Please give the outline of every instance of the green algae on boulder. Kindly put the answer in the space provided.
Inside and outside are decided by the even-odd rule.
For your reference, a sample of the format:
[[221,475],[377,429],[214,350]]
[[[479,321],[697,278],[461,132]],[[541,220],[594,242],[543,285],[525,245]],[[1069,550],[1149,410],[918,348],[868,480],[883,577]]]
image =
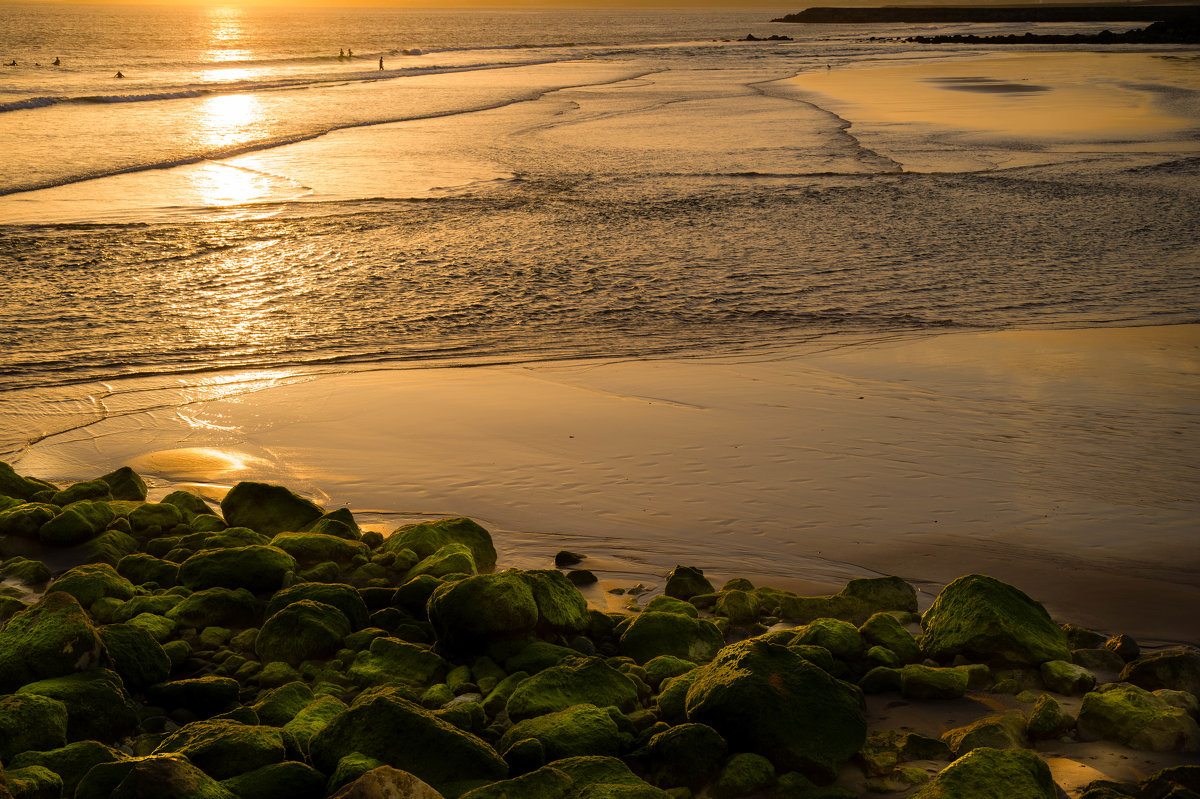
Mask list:
[[131,532],[135,537],[144,541],[162,536],[176,529],[184,520],[183,514],[177,506],[165,503],[143,503],[131,511],[128,516]]
[[117,500],[145,501],[147,492],[147,486],[143,479],[133,470],[126,465],[98,478],[109,486],[113,498]]
[[314,532],[283,532],[275,535],[271,540],[271,545],[288,553],[305,569],[323,562],[333,562],[345,566],[357,557],[369,557],[370,551],[368,547],[359,541],[342,537]]
[[918,664],[909,664],[900,669],[900,691],[905,698],[922,700],[935,699],[951,699],[963,696],[968,688],[969,678],[966,672],[955,668],[933,668]]
[[1047,694],[1042,694],[1037,700],[1026,724],[1026,734],[1032,740],[1047,740],[1062,737],[1074,726],[1074,720],[1063,708],[1059,702]]
[[88,500],[110,501],[114,499],[111,492],[111,487],[101,479],[77,482],[53,494],[49,501],[53,504],[63,507],[76,502]]
[[149,632],[137,626],[126,624],[111,624],[99,627],[98,632],[112,660],[113,668],[128,688],[136,691],[167,679],[171,668],[170,660],[162,647]]
[[133,553],[122,557],[116,564],[117,573],[135,585],[143,585],[149,583],[153,583],[160,587],[168,587],[173,586],[177,583],[179,574],[179,565],[152,556],[144,553]]
[[702,570],[694,567],[678,565],[667,575],[664,591],[665,596],[686,601],[697,595],[714,593],[714,586],[704,575]]
[[133,730],[137,723],[137,706],[117,674],[104,668],[30,682],[18,689],[18,694],[31,694],[51,698],[63,703],[68,710],[67,737],[69,741],[89,740],[114,741]]
[[56,749],[66,744],[68,713],[67,707],[60,700],[33,694],[17,694],[0,697],[0,762],[8,764],[14,755],[31,750]]
[[854,660],[860,657],[863,651],[863,639],[857,628],[851,623],[832,618],[817,619],[798,629],[790,645],[813,645],[822,647],[838,658],[844,660]]
[[341,649],[343,638],[351,632],[350,622],[338,608],[323,603],[310,600],[301,600],[287,605],[264,622],[255,641],[255,651],[263,662],[280,661],[296,666],[305,660],[328,657]]
[[1084,696],[1077,720],[1077,728],[1080,739],[1085,741],[1106,740],[1124,744],[1132,748],[1151,751],[1200,751],[1200,727],[1187,711],[1170,704],[1160,697],[1139,687],[1124,683],[1114,683],[1102,686]]
[[683,677],[696,676],[686,695],[686,720],[710,725],[725,738],[735,751],[753,751],[768,757],[780,771],[798,771],[821,783],[831,783],[840,768],[862,745],[867,735],[861,693],[854,686],[841,682],[782,646],[752,639],[725,647],[712,662]]
[[255,593],[273,592],[284,586],[285,580],[297,567],[296,560],[283,550],[273,546],[252,545],[232,548],[203,550],[193,555],[181,564],[179,571],[179,582],[194,590],[221,587],[234,589],[243,588]]
[[149,797],[177,799],[240,799],[236,795],[226,789],[183,756],[174,754],[131,758],[115,762],[98,764],[88,771],[77,787],[74,799],[145,799]]
[[107,564],[85,564],[68,570],[51,582],[46,593],[61,592],[69,594],[76,598],[83,607],[88,608],[101,597],[109,597],[121,600],[129,600],[135,595],[136,589],[132,583],[119,575],[113,567]]
[[23,685],[36,680],[61,676],[107,664],[109,659],[97,631],[77,600],[69,593],[55,592],[46,594],[39,602],[8,620],[0,631],[0,691],[11,692]]
[[621,745],[620,730],[610,714],[605,710],[589,704],[582,704],[518,722],[501,736],[498,747],[502,752],[524,738],[532,738],[541,742],[548,760],[585,755],[615,756],[620,753]]
[[682,614],[653,611],[637,614],[625,629],[620,638],[620,648],[622,653],[643,664],[658,656],[667,655],[694,662],[705,662],[712,659],[724,644],[724,639],[719,630],[711,621],[692,618]]
[[728,750],[727,743],[716,731],[707,725],[695,723],[684,723],[652,736],[647,745],[649,766],[655,784],[661,787],[689,787],[696,790],[715,778]]
[[242,482],[235,485],[221,501],[221,508],[225,521],[232,526],[244,526],[264,535],[273,536],[282,532],[303,530],[322,516],[325,512],[319,506],[281,486],[256,482]]
[[905,581],[897,577],[861,578],[851,580],[837,595],[802,597],[782,592],[757,590],[757,594],[773,594],[778,601],[780,614],[784,619],[796,623],[807,623],[817,619],[829,617],[862,625],[874,613],[893,611],[912,613],[917,610],[915,589]]
[[450,665],[440,656],[423,647],[393,637],[376,637],[371,642],[367,650],[358,653],[347,670],[346,677],[356,684],[364,687],[394,684],[413,689],[421,689],[444,678]]
[[428,615],[441,647],[448,651],[463,654],[485,653],[493,643],[524,638],[533,632],[538,622],[538,607],[529,583],[515,571],[474,576],[438,587],[428,599]]
[[172,504],[179,510],[183,521],[190,524],[197,516],[213,515],[212,510],[203,498],[193,493],[181,490],[176,490],[163,497],[160,504]]
[[892,652],[903,663],[914,663],[921,659],[920,647],[914,636],[905,629],[892,613],[879,612],[872,615],[859,629],[866,646],[882,646]]
[[1025,729],[1026,723],[1024,717],[1018,712],[1014,711],[978,719],[965,726],[950,730],[943,734],[942,739],[957,758],[977,748],[1005,749],[1024,748],[1027,744]]
[[294,737],[301,751],[307,754],[312,738],[335,718],[347,709],[346,703],[333,696],[325,695],[319,697],[303,708],[283,726],[284,731]]
[[423,560],[449,544],[462,544],[469,548],[476,568],[483,573],[495,568],[497,556],[492,539],[487,530],[472,520],[464,517],[424,522],[403,526],[395,530],[383,543],[379,550],[383,552],[396,552],[409,548]]
[[314,766],[325,773],[331,774],[344,756],[357,753],[416,775],[449,797],[458,795],[467,788],[507,777],[507,766],[497,753],[482,740],[449,724],[415,703],[384,690],[363,695],[345,711],[334,718],[312,738],[309,749]]
[[459,543],[451,543],[443,546],[411,567],[407,574],[411,577],[427,574],[436,577],[442,577],[454,574],[476,574],[478,570],[471,549],[467,545]]
[[58,491],[56,487],[44,481],[19,475],[10,464],[0,461],[0,495],[27,500],[39,492],[49,490]]
[[278,799],[282,797],[289,799],[322,799],[325,795],[326,779],[320,772],[301,762],[287,761],[268,765],[221,781],[221,786],[242,799]]
[[341,611],[350,623],[352,630],[360,630],[368,625],[369,610],[359,591],[343,583],[298,583],[275,593],[268,602],[263,617],[268,619],[280,610],[292,603],[303,600],[308,600],[332,606]]
[[535,626],[535,633],[544,637],[573,635],[587,630],[591,622],[586,602],[576,586],[557,570],[530,570],[518,572],[531,589],[538,612],[538,619]]
[[168,709],[183,708],[203,717],[219,714],[232,709],[238,704],[240,685],[232,678],[209,675],[200,677],[187,678],[156,684],[148,688],[147,696],[151,701]]
[[1036,666],[1051,660],[1070,660],[1070,652],[1064,631],[1052,621],[1042,605],[1031,599],[1017,588],[990,577],[974,574],[957,579],[945,587],[922,618],[923,636],[921,646],[926,656],[943,662],[959,654],[974,662],[1018,666]]
[[177,753],[184,756],[210,776],[218,780],[224,780],[286,759],[287,753],[283,732],[277,728],[259,725],[248,725],[232,721],[215,719],[188,723],[163,739],[153,754]]
[[612,706],[624,711],[632,709],[637,703],[638,693],[635,685],[627,676],[596,657],[568,658],[558,665],[543,670],[521,683],[512,694],[506,705],[509,718],[515,721],[565,709],[574,705],[589,704],[601,707]]
[[1048,661],[1040,665],[1040,673],[1043,681],[1048,689],[1057,693],[1067,695],[1083,695],[1095,687],[1097,681],[1095,675],[1083,667],[1064,661]]
[[0,568],[0,575],[17,581],[25,585],[33,586],[46,584],[50,580],[52,575],[49,568],[41,561],[28,559],[20,556],[15,556],[4,560]]
[[74,796],[77,785],[92,767],[98,764],[116,762],[127,758],[124,754],[96,741],[79,741],[52,749],[39,751],[26,751],[10,759],[4,758],[6,765],[14,769],[32,766],[42,766],[59,775],[62,781],[62,796],[69,797]]
[[233,589],[217,587],[194,592],[165,612],[166,617],[184,627],[202,627],[216,625],[244,628],[255,625],[260,613],[259,603],[251,592],[244,588]]
[[91,539],[100,534],[115,517],[113,511],[106,502],[96,501],[77,501],[65,507],[56,515],[40,527],[38,535],[42,542],[51,545],[65,547],[77,545]]
[[1190,692],[1200,698],[1200,652],[1180,647],[1172,647],[1162,651],[1139,657],[1126,665],[1120,675],[1120,680],[1152,691],[1163,688]]
[[1059,793],[1048,766],[1035,752],[1022,749],[1003,750],[980,748],[956,760],[940,772],[929,782],[910,795],[910,799],[1058,799]]
[[380,766],[366,772],[331,795],[330,799],[383,799],[388,796],[406,799],[445,799],[443,794],[411,773],[388,766]]

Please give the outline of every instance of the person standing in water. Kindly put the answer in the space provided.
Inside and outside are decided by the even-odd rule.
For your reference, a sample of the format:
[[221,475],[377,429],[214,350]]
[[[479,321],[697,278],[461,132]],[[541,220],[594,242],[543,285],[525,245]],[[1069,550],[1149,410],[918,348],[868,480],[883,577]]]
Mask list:
[[61,62],[59,56],[58,58],[57,56],[52,65],[57,66],[61,66]]
[[384,66],[383,59],[384,58],[380,57],[379,62],[379,69],[380,71],[384,70]]

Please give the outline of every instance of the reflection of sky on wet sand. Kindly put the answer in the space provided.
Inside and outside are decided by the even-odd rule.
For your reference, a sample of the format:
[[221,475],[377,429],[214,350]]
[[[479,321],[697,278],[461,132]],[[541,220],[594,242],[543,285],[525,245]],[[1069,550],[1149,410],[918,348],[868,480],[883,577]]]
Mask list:
[[968,132],[988,131],[999,135],[1054,139],[1121,140],[1128,138],[1151,139],[1195,126],[1196,120],[1159,102],[1161,97],[1173,87],[1200,90],[1200,73],[1186,63],[1152,54],[1063,52],[1059,53],[1025,53],[965,60],[940,59],[914,65],[838,70],[799,75],[790,82],[805,92],[816,92],[832,101],[840,114],[843,103],[853,124],[915,123]]

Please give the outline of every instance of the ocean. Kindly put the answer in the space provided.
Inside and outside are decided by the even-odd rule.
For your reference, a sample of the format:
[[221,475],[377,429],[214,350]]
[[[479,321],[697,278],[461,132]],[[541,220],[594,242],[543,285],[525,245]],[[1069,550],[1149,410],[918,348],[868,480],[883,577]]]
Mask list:
[[[259,9],[0,3],[0,62],[0,125],[0,394],[34,403],[42,390],[129,378],[167,378],[215,370],[502,362],[737,351],[798,342],[907,332],[1190,323],[1200,321],[1200,86],[1197,47],[1123,47],[1095,57],[1079,46],[1000,48],[911,44],[905,35],[964,32],[969,26],[810,26],[770,23],[780,10],[587,10]],[[1111,25],[970,25],[971,32],[1087,32]],[[30,436],[6,428],[7,452]],[[791,41],[741,42],[746,35],[792,37]]]

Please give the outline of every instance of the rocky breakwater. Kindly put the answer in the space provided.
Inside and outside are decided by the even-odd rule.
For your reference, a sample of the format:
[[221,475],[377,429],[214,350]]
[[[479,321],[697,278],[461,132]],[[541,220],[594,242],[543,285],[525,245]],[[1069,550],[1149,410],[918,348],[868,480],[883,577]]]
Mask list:
[[[1034,747],[1039,740],[1096,740],[1142,750],[1199,752],[1200,656],[1184,648],[1142,655],[1135,641],[1053,623],[1041,606],[1011,586],[977,574],[952,582],[920,617],[913,587],[896,577],[854,580],[835,596],[805,597],[735,579],[717,590],[699,570],[680,566],[665,578],[664,592],[632,614],[591,610],[577,587],[559,569],[497,571],[491,534],[469,519],[444,519],[401,527],[388,535],[362,530],[347,510],[329,512],[279,486],[241,482],[215,508],[196,495],[178,491],[148,503],[145,483],[127,468],[63,489],[0,467],[0,544],[8,555],[0,563],[0,797],[169,797],[181,799],[371,797],[524,799],[847,798],[866,792],[923,798],[1055,798],[1060,792]],[[1008,697],[1017,708],[932,736],[881,726],[867,709],[876,696],[931,706],[963,696]],[[1096,783],[1081,794],[1089,799],[1196,795],[1200,766],[1179,766],[1156,774],[1140,785]],[[68,556],[77,564],[55,574],[47,564]]]

